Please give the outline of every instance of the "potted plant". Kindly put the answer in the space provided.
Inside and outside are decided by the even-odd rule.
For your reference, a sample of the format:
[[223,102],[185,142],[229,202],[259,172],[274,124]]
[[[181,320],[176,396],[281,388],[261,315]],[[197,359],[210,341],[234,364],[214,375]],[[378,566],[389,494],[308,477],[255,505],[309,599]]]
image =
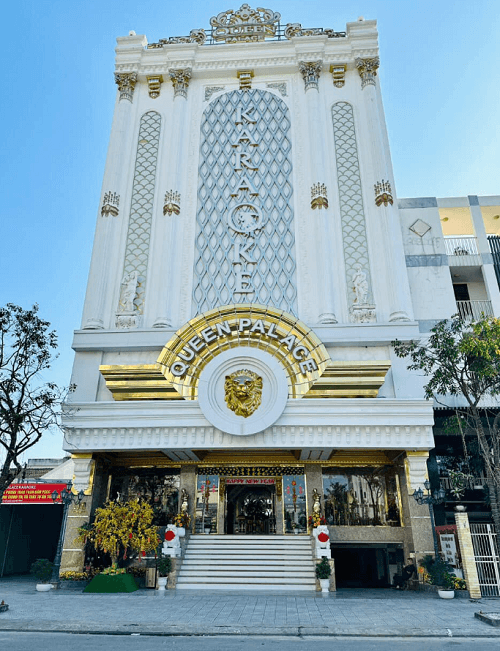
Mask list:
[[53,569],[53,563],[46,559],[37,559],[31,566],[30,571],[39,581],[36,585],[36,591],[49,591],[52,587],[51,583],[49,582],[51,578]]
[[449,563],[441,559],[435,559],[430,555],[426,555],[420,562],[420,566],[424,568],[425,572],[425,578],[426,582],[437,587],[439,598],[450,599],[454,597],[454,587],[456,578]]
[[320,562],[316,564],[315,572],[320,584],[322,593],[326,593],[329,592],[329,588],[331,572],[331,568],[327,558],[323,557]]
[[170,556],[162,556],[157,560],[156,564],[158,575],[158,590],[165,590],[167,586],[168,575],[172,569],[172,562]]
[[189,526],[191,519],[187,512],[179,512],[174,518],[174,524],[178,529],[177,534],[180,538],[185,536],[186,528]]
[[211,520],[209,519],[205,519],[204,524],[204,533],[207,535],[211,533]]

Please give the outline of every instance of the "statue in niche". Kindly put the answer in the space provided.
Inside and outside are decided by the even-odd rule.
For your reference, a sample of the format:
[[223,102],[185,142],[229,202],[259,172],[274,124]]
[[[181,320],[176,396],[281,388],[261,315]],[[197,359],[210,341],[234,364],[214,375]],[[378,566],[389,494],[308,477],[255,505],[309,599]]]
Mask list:
[[183,488],[181,491],[181,505],[180,509],[181,513],[188,513],[189,503],[189,498],[187,490]]
[[363,305],[367,303],[368,291],[368,286],[367,275],[362,269],[361,265],[359,263],[355,265],[355,272],[352,279],[353,285],[353,289],[355,296],[354,302],[358,305]]
[[119,311],[127,313],[134,311],[134,302],[136,294],[138,282],[138,274],[136,270],[130,273],[125,275],[121,284],[121,292],[119,306]]
[[321,510],[320,499],[321,499],[317,489],[313,489],[312,495],[312,499],[313,503],[312,510],[314,514],[320,515]]

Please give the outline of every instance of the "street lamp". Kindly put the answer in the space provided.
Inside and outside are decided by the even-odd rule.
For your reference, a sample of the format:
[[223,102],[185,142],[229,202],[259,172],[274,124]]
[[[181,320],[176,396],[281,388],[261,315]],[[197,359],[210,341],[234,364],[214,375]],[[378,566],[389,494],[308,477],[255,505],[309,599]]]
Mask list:
[[77,495],[72,494],[72,482],[70,479],[64,489],[59,493],[56,489],[52,492],[51,496],[54,504],[61,503],[63,504],[63,515],[57,549],[51,579],[51,583],[55,584],[59,584],[59,576],[62,554],[62,549],[65,535],[68,511],[70,505],[74,503],[79,504],[81,503],[84,497],[84,491],[81,489]]
[[438,491],[434,491],[431,495],[430,489],[431,485],[429,480],[427,478],[424,482],[424,486],[427,492],[426,496],[421,488],[414,490],[413,497],[419,505],[428,504],[429,508],[432,530],[435,555],[437,560],[439,557],[439,551],[437,537],[435,529],[434,505],[444,502],[446,495],[444,490],[441,486]]

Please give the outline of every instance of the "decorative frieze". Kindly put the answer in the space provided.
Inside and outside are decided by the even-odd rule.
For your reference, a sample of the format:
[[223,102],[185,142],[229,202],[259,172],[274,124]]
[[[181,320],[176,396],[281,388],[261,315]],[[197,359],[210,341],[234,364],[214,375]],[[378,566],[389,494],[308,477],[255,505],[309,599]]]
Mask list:
[[115,82],[118,86],[120,94],[120,101],[125,99],[131,102],[133,101],[133,95],[135,86],[138,80],[138,75],[134,72],[132,73],[115,73]]
[[274,83],[270,83],[266,84],[266,87],[269,88],[278,90],[282,96],[287,96],[287,84],[284,82],[278,82]]
[[362,81],[361,86],[363,90],[367,85],[376,85],[375,79],[380,62],[379,57],[375,57],[371,58],[355,58],[355,65],[357,69]]
[[328,208],[327,190],[325,184],[315,183],[311,188],[311,209],[317,209]]
[[174,98],[180,96],[186,98],[190,80],[192,75],[192,71],[191,68],[186,68],[184,69],[170,69],[169,73],[174,89]]
[[166,192],[164,201],[163,212],[164,216],[165,214],[172,215],[172,214],[179,215],[180,211],[180,193],[171,190]]
[[120,198],[118,194],[109,191],[105,193],[103,199],[103,203],[101,209],[101,216],[104,217],[112,216],[116,217],[119,213],[119,200]]
[[330,67],[330,72],[332,75],[334,87],[340,88],[345,85],[346,64],[332,64]]
[[214,93],[216,93],[224,90],[226,86],[211,86],[205,88],[205,101],[209,101]]
[[149,95],[152,99],[156,99],[160,96],[161,86],[163,82],[163,75],[154,75],[152,76],[148,76],[147,79]]
[[305,87],[305,91],[313,88],[318,90],[318,83],[321,72],[322,66],[322,61],[318,60],[313,62],[307,62],[303,61],[299,62],[299,70],[303,76]]
[[377,182],[374,186],[375,198],[375,203],[377,207],[380,207],[383,203],[385,207],[389,204],[393,205],[393,201],[392,190],[390,182],[382,180],[381,182]]
[[252,79],[254,76],[254,70],[237,70],[237,77],[240,82],[240,87],[239,85],[240,90],[245,90],[251,88],[252,84]]

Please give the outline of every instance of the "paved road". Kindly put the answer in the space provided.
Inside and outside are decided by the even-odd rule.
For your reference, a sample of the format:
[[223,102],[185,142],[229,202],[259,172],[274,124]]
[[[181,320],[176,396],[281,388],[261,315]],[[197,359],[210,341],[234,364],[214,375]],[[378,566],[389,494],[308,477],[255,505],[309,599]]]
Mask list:
[[[35,648],[39,651],[87,651],[90,647],[94,651],[278,651],[355,651],[422,651],[422,639],[392,638],[327,638],[317,637],[304,639],[296,638],[248,636],[200,637],[175,637],[104,635],[84,635],[44,633],[0,633],[0,648],[12,651],[24,651]],[[475,649],[473,651],[496,651],[499,645],[497,638],[431,638],[425,640],[426,651],[455,651]]]
[[142,590],[129,594],[86,594],[69,590],[52,590],[46,593],[35,592],[33,580],[0,580],[0,601],[4,598],[11,608],[0,616],[0,631],[117,634],[137,633],[180,636],[187,635],[249,635],[286,636],[302,638],[318,635],[342,636],[441,637],[500,637],[500,627],[492,627],[474,618],[474,611],[500,612],[500,600],[484,600],[478,604],[463,598],[440,600],[435,594],[392,590],[342,590],[324,597],[316,593],[304,595],[221,593],[201,590],[194,593]]

